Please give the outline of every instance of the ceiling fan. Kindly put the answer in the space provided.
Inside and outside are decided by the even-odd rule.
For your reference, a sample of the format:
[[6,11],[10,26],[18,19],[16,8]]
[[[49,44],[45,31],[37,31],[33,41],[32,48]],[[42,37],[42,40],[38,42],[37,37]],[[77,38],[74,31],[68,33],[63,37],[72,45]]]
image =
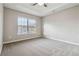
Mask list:
[[33,3],[32,6],[40,5],[40,6],[44,5],[42,6],[47,7],[47,4],[45,3]]

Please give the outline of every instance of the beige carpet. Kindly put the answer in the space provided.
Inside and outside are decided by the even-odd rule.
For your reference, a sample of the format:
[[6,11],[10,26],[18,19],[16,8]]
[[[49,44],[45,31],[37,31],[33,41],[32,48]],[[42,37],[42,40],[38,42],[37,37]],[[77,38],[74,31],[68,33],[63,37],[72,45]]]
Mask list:
[[4,45],[3,47],[2,54],[0,55],[5,56],[73,56],[71,55],[75,56],[79,56],[79,46],[77,46],[69,44],[62,42],[57,41],[49,39],[41,38],[37,38],[39,39],[33,39],[19,42],[8,44]]

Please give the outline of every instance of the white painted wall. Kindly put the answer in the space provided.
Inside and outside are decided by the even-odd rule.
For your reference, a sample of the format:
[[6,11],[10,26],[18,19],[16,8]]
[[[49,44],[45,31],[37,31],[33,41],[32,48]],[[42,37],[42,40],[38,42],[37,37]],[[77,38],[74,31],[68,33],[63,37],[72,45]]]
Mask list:
[[3,33],[3,7],[1,3],[0,6],[0,54],[2,49],[2,45]]
[[75,6],[77,7],[70,8],[57,13],[55,13],[51,15],[47,16],[43,18],[44,24],[44,36],[48,38],[57,40],[62,41],[70,42],[74,43],[79,44],[79,6]]
[[[5,43],[9,43],[17,41],[25,40],[34,38],[41,37],[42,36],[42,32],[41,21],[40,17],[35,16],[25,13],[11,9],[7,8],[4,8],[4,31],[3,42]],[[31,34],[21,35],[17,35],[17,20],[18,16],[23,16],[27,18],[35,19],[37,22],[37,27],[36,28],[37,30],[35,34]]]

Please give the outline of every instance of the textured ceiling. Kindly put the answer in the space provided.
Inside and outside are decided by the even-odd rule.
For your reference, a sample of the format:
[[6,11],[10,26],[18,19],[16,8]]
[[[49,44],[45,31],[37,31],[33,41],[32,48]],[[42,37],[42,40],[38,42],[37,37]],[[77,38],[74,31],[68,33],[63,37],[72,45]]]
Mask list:
[[73,3],[75,4],[67,3],[47,3],[47,6],[49,7],[44,7],[42,4],[41,6],[39,5],[32,6],[33,3],[8,3],[4,4],[5,7],[13,9],[27,13],[38,16],[45,16],[50,14],[54,12],[53,11],[55,12],[65,9],[78,5],[79,4]]

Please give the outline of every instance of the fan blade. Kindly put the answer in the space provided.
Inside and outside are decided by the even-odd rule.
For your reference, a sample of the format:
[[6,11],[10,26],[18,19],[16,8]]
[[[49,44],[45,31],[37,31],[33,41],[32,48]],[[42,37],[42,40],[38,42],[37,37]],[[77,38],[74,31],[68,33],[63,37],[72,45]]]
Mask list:
[[44,2],[44,7],[48,7],[47,6]]
[[35,3],[31,6],[34,6],[38,4],[39,3]]

